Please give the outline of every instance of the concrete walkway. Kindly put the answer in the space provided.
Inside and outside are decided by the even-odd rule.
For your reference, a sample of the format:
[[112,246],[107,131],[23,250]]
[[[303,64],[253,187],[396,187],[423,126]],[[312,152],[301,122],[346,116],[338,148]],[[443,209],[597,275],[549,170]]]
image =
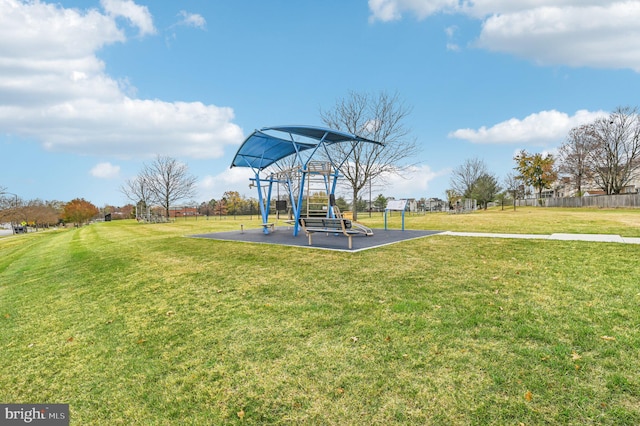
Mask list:
[[600,242],[617,243],[640,244],[640,238],[632,238],[622,237],[618,235],[606,234],[570,234],[556,233],[548,235],[538,234],[506,234],[488,233],[460,232],[447,231],[438,235],[446,235],[468,237],[499,238],[522,239],[562,240],[569,241],[581,241]]

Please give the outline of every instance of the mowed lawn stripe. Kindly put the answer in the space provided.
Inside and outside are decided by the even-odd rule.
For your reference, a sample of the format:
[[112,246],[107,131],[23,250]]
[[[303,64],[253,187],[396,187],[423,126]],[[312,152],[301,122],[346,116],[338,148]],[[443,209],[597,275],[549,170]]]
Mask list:
[[188,234],[239,228],[237,221],[188,221],[153,225],[124,222],[98,224],[72,230],[0,240],[0,342],[4,359],[0,372],[0,401],[70,403],[74,424],[265,424],[313,423],[328,424],[585,424],[639,424],[640,356],[639,268],[630,260],[637,256],[637,246],[622,244],[470,238],[436,236],[357,253],[349,253],[183,238]]

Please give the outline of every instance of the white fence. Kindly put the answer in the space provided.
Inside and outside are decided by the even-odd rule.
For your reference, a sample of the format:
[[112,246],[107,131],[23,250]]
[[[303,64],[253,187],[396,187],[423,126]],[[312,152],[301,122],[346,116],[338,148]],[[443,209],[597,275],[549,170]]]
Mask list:
[[640,194],[636,193],[634,194],[604,195],[581,197],[561,197],[553,198],[533,199],[517,200],[517,206],[533,206],[556,207],[583,207],[606,208],[640,208]]

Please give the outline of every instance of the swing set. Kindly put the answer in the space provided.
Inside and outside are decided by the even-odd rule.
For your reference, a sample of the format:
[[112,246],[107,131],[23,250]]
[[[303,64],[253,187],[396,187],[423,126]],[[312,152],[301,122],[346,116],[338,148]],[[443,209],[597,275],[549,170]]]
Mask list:
[[[342,219],[339,209],[335,204],[335,193],[338,180],[341,176],[339,170],[350,155],[338,160],[332,157],[329,146],[336,143],[350,143],[352,151],[361,143],[383,144],[359,136],[324,128],[308,126],[276,126],[255,130],[241,145],[234,157],[231,167],[247,167],[252,169],[254,177],[250,178],[250,187],[257,187],[258,201],[262,222],[263,231],[266,235],[275,230],[274,223],[269,221],[269,217],[274,185],[276,185],[276,197],[275,209],[278,215],[281,211],[288,211],[293,225],[293,235],[297,236],[305,219],[323,217],[331,219]],[[366,235],[372,235],[372,230],[354,222],[354,229]],[[287,201],[280,198],[279,192],[281,187],[286,190],[290,207],[287,207]]]

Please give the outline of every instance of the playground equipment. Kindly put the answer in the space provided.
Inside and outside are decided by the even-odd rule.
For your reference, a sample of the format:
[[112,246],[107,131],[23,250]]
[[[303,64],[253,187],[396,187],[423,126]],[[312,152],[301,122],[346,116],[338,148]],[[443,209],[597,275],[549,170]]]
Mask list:
[[[329,146],[336,143],[350,143],[353,151],[359,143],[383,144],[362,137],[334,130],[309,126],[276,126],[256,130],[243,142],[233,159],[231,167],[250,167],[255,175],[250,180],[250,187],[257,187],[258,201],[264,234],[269,234],[273,227],[269,217],[274,184],[277,189],[284,187],[288,195],[291,211],[294,237],[298,235],[301,224],[300,218],[321,217],[342,219],[338,208],[335,204],[335,193],[339,176],[339,170],[349,156],[338,159],[332,158]],[[371,236],[372,230],[353,222],[357,231]],[[276,202],[276,211],[286,210],[286,204],[278,198]],[[289,167],[283,167],[284,159],[288,162]]]

